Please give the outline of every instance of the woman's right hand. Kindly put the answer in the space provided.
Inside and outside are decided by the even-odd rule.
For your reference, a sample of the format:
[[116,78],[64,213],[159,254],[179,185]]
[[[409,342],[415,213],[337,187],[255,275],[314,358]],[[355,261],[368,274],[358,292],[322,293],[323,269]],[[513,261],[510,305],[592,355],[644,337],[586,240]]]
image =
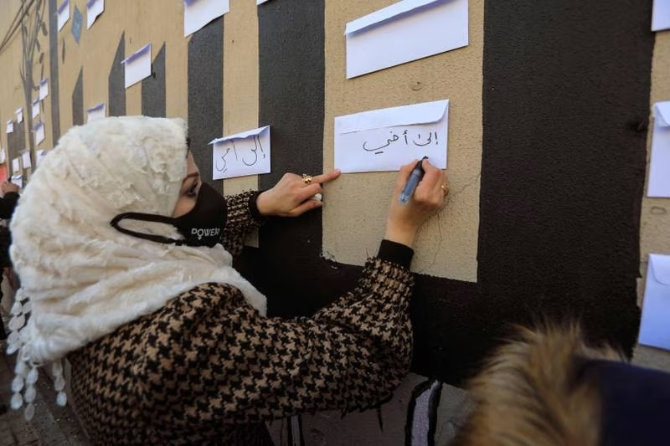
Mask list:
[[396,183],[392,201],[387,219],[385,239],[411,247],[422,224],[445,205],[449,190],[445,172],[431,165],[427,160],[423,160],[422,164],[425,174],[417,186],[413,195],[408,202],[404,204],[399,201],[399,195],[407,182],[412,171],[418,161],[405,165],[400,170]]

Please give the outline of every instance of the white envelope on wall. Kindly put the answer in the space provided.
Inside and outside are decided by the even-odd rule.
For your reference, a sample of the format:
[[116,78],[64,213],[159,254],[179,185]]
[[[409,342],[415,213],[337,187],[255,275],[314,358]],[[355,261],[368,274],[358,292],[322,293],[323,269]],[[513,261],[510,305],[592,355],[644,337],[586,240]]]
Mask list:
[[639,338],[639,343],[646,345],[670,350],[670,255],[650,254],[648,267]]
[[667,174],[670,170],[670,101],[657,102],[654,107],[654,123],[652,137],[651,152],[647,193],[648,197],[670,197],[670,175]]

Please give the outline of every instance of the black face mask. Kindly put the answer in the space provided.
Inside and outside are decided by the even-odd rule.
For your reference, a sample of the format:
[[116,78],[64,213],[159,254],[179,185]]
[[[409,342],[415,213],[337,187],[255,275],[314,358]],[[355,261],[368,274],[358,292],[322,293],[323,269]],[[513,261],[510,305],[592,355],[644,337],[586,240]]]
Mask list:
[[[180,217],[176,218],[153,214],[130,212],[117,215],[110,223],[117,230],[128,235],[160,243],[173,243],[177,245],[200,246],[212,247],[219,243],[225,227],[227,207],[225,198],[210,186],[204,182],[200,188],[195,206],[190,212]],[[173,225],[184,236],[184,240],[178,240],[158,235],[141,233],[121,227],[118,223],[124,219],[163,223]]]

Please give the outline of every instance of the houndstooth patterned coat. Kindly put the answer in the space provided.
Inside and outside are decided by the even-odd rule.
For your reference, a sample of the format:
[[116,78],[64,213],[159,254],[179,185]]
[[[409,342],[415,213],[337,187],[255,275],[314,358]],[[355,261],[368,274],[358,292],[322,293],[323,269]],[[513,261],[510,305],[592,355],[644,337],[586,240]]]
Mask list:
[[[356,288],[312,317],[289,320],[262,317],[246,303],[240,291],[231,286],[213,283],[201,285],[171,300],[160,310],[122,326],[114,332],[69,355],[72,366],[72,390],[75,406],[93,443],[115,445],[191,445],[195,444],[260,445],[273,444],[263,422],[301,412],[332,409],[349,411],[371,407],[388,398],[409,368],[412,336],[407,304],[413,282],[407,267],[411,258],[410,249],[383,241],[379,256],[368,260]],[[244,235],[259,223],[253,208],[255,194],[247,193],[228,198],[228,224],[222,242],[233,255],[241,252]]]

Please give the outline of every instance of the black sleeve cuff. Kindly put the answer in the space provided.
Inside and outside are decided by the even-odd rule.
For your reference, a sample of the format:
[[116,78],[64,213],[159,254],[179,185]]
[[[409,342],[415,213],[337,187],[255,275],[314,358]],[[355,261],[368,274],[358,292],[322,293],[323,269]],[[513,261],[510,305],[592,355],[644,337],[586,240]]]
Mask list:
[[262,222],[266,221],[266,217],[262,215],[258,209],[257,205],[257,201],[258,197],[264,190],[259,190],[250,195],[249,200],[249,210],[252,218],[258,222]]
[[406,268],[410,268],[411,261],[414,253],[413,249],[405,245],[384,239],[380,245],[377,257],[383,260],[395,263]]

